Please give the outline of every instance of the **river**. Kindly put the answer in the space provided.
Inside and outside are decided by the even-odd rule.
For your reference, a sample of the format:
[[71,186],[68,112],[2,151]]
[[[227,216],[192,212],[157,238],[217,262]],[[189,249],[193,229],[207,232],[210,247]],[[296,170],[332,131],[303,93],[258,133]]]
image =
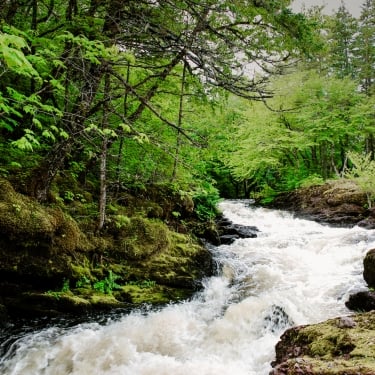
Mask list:
[[226,217],[238,224],[255,226],[259,229],[258,238],[236,240],[233,244],[213,247],[212,251],[221,271],[215,276],[204,281],[205,288],[188,301],[168,305],[158,310],[139,310],[109,319],[104,325],[96,322],[78,324],[68,327],[57,325],[24,333],[10,345],[9,350],[0,360],[0,373],[4,375],[223,375],[267,375],[271,369],[270,363],[275,357],[274,347],[283,331],[290,326],[318,322],[335,316],[350,314],[344,304],[350,294],[366,288],[362,276],[363,258],[367,251],[375,246],[375,231],[361,228],[335,228],[296,218],[288,212],[253,207],[246,201],[224,201],[219,205]]

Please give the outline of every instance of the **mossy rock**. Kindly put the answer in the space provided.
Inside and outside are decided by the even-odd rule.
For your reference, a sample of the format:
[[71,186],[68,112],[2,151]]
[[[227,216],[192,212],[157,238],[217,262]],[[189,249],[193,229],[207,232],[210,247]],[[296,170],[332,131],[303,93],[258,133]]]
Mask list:
[[137,284],[131,284],[123,286],[120,291],[115,291],[113,294],[117,299],[125,302],[129,302],[133,304],[145,304],[143,303],[152,304],[164,304],[170,302],[171,296],[166,287],[157,285],[152,286],[148,287],[142,285],[142,281]]
[[147,279],[154,280],[159,284],[177,288],[184,288],[194,290],[199,288],[199,283],[202,278],[212,273],[212,261],[211,254],[202,246],[194,242],[189,236],[171,232],[169,232],[169,245],[161,251],[154,254],[150,257],[140,262],[136,270],[132,270],[133,276],[137,279]]
[[[211,274],[213,269],[211,254],[193,238],[188,235],[173,232],[166,223],[156,217],[165,216],[168,209],[189,210],[192,202],[171,201],[168,195],[163,196],[163,204],[141,201],[137,196],[138,208],[113,207],[113,216],[120,215],[127,218],[128,212],[133,211],[138,213],[119,224],[114,220],[108,223],[100,237],[95,235],[89,230],[84,232],[66,211],[83,210],[85,206],[77,201],[67,207],[46,207],[15,191],[9,182],[0,178],[0,294],[8,297],[2,304],[13,312],[18,309],[21,314],[49,315],[67,311],[83,312],[92,309],[108,309],[122,307],[127,303],[137,304],[144,303],[161,304],[187,297],[200,287],[200,282],[204,276]],[[93,290],[94,284],[108,277],[109,271],[120,277],[118,281],[123,288],[107,296]],[[69,280],[71,293],[61,292],[64,280]],[[149,280],[157,282],[151,287],[145,288],[142,282]],[[82,228],[91,228],[90,224],[81,222]],[[142,217],[141,213],[154,217]],[[130,285],[130,281],[135,281],[136,285]],[[11,292],[8,285],[14,285]],[[47,289],[55,291],[46,294]],[[149,206],[153,210],[143,210]]]
[[35,201],[14,191],[14,190],[8,181],[0,179],[0,233],[20,246],[28,248],[33,247],[51,246],[59,249],[59,251],[88,250],[92,248],[86,237],[80,230],[75,221],[63,213],[60,209],[46,208]]
[[291,328],[284,333],[276,347],[276,360],[273,364],[274,368],[272,375],[312,374],[329,375],[359,374],[364,375],[375,374],[375,312],[370,312],[346,317],[336,318],[317,324]]
[[94,293],[88,300],[93,309],[98,310],[111,310],[113,309],[127,307],[128,305],[118,300],[111,294],[106,294]]
[[19,236],[31,238],[39,238],[47,240],[51,240],[52,234],[57,228],[60,220],[45,210],[42,206],[28,198],[18,193],[16,193],[8,181],[0,179],[0,233],[7,236],[11,239],[17,240]]
[[71,293],[49,292],[51,293],[25,293],[9,300],[7,306],[9,311],[16,315],[18,314],[32,316],[57,316],[63,313],[73,313],[82,314],[91,310],[91,305],[86,299],[76,296]]
[[29,198],[17,193],[6,180],[0,179],[0,269],[1,273],[0,282],[8,281],[17,282],[24,285],[29,284],[31,289],[49,288],[53,289],[65,278],[75,277],[70,264],[85,264],[86,253],[93,249],[93,245],[82,232],[74,220],[57,208],[47,208]]
[[147,258],[156,253],[161,251],[169,246],[169,229],[164,223],[159,220],[155,220],[138,217],[135,217],[131,219],[130,223],[122,228],[118,231],[115,251],[123,253],[124,259],[139,260]]

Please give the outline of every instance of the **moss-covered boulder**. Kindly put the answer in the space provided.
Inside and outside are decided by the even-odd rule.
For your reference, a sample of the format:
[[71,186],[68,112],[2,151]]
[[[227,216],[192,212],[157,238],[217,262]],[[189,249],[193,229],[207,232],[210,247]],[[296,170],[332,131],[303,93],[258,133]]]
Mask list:
[[294,327],[285,332],[276,346],[276,359],[272,365],[274,368],[270,375],[352,375],[357,374],[366,375],[375,374],[375,311],[351,316],[332,319],[318,324]]
[[82,261],[85,253],[93,249],[92,245],[78,227],[75,221],[56,208],[46,208],[34,201],[14,191],[11,185],[6,180],[0,180],[0,282],[11,282],[40,285],[47,284],[52,285],[59,283],[62,278],[71,278],[72,274],[70,264]]
[[93,226],[85,221],[78,223],[68,214],[70,207],[47,207],[15,191],[7,180],[0,180],[0,302],[4,309],[12,314],[33,315],[47,314],[52,315],[63,312],[85,313],[90,310],[124,307],[128,304],[152,303],[159,304],[188,297],[199,288],[201,279],[213,271],[211,255],[197,240],[187,233],[178,233],[174,231],[169,222],[144,212],[144,207],[153,206],[151,201],[140,205],[141,211],[134,210],[131,216],[126,214],[127,207],[110,207],[105,229],[98,235],[94,235],[93,230],[84,230]]

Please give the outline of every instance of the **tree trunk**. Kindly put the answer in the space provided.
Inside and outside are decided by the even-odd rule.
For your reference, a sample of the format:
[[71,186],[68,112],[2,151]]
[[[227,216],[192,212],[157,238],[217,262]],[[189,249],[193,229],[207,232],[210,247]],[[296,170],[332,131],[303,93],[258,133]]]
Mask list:
[[[107,136],[103,132],[103,137],[101,150],[100,161],[100,184],[99,207],[99,217],[98,224],[97,228],[98,232],[102,230],[105,222],[106,211],[107,191],[107,158],[108,140]],[[102,131],[109,127],[108,126],[109,104],[107,99],[103,105],[103,110]],[[110,94],[110,78],[108,73],[105,74],[104,94],[105,96]]]
[[187,68],[186,63],[184,63],[182,76],[181,80],[181,84],[179,100],[179,104],[178,121],[177,126],[178,124],[176,143],[174,162],[172,175],[171,180],[172,182],[176,179],[178,162],[179,155],[181,143],[181,139],[182,135],[180,129],[182,125],[183,115],[183,104],[184,94],[186,75],[186,70]]
[[99,208],[99,218],[98,222],[97,231],[101,231],[103,227],[105,222],[106,212],[107,190],[107,150],[108,138],[104,137],[102,142],[102,146],[100,158],[100,185]]
[[[120,175],[122,159],[124,140],[124,131],[122,131],[120,135],[120,140],[118,152],[117,156],[116,167],[115,177],[116,185],[116,195],[118,195],[120,188],[121,183],[120,180]],[[128,118],[128,95],[129,93],[127,89],[125,89],[124,98],[124,103],[123,107],[124,113],[124,118]],[[130,78],[130,64],[128,61],[127,68],[126,78],[126,82],[128,85]]]

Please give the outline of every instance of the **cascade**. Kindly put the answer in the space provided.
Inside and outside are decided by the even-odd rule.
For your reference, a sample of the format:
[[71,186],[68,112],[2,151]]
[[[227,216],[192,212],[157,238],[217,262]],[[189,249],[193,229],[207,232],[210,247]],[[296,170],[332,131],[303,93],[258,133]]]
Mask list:
[[349,313],[344,304],[350,294],[366,288],[362,276],[362,261],[368,249],[375,247],[375,231],[361,228],[336,228],[301,219],[294,218],[292,214],[282,211],[252,207],[248,201],[228,201],[221,202],[220,207],[226,217],[236,224],[255,226],[259,229],[258,238],[238,239],[233,244],[214,247],[211,250],[220,270],[216,276],[204,280],[204,289],[189,300],[165,306],[157,310],[137,310],[109,320],[104,324],[93,322],[77,324],[68,328],[57,325],[33,331],[28,330],[13,340],[6,353],[0,360],[0,373],[4,375],[120,375],[267,375],[271,369],[270,363],[274,358],[274,348],[281,334],[290,326],[313,323]]

